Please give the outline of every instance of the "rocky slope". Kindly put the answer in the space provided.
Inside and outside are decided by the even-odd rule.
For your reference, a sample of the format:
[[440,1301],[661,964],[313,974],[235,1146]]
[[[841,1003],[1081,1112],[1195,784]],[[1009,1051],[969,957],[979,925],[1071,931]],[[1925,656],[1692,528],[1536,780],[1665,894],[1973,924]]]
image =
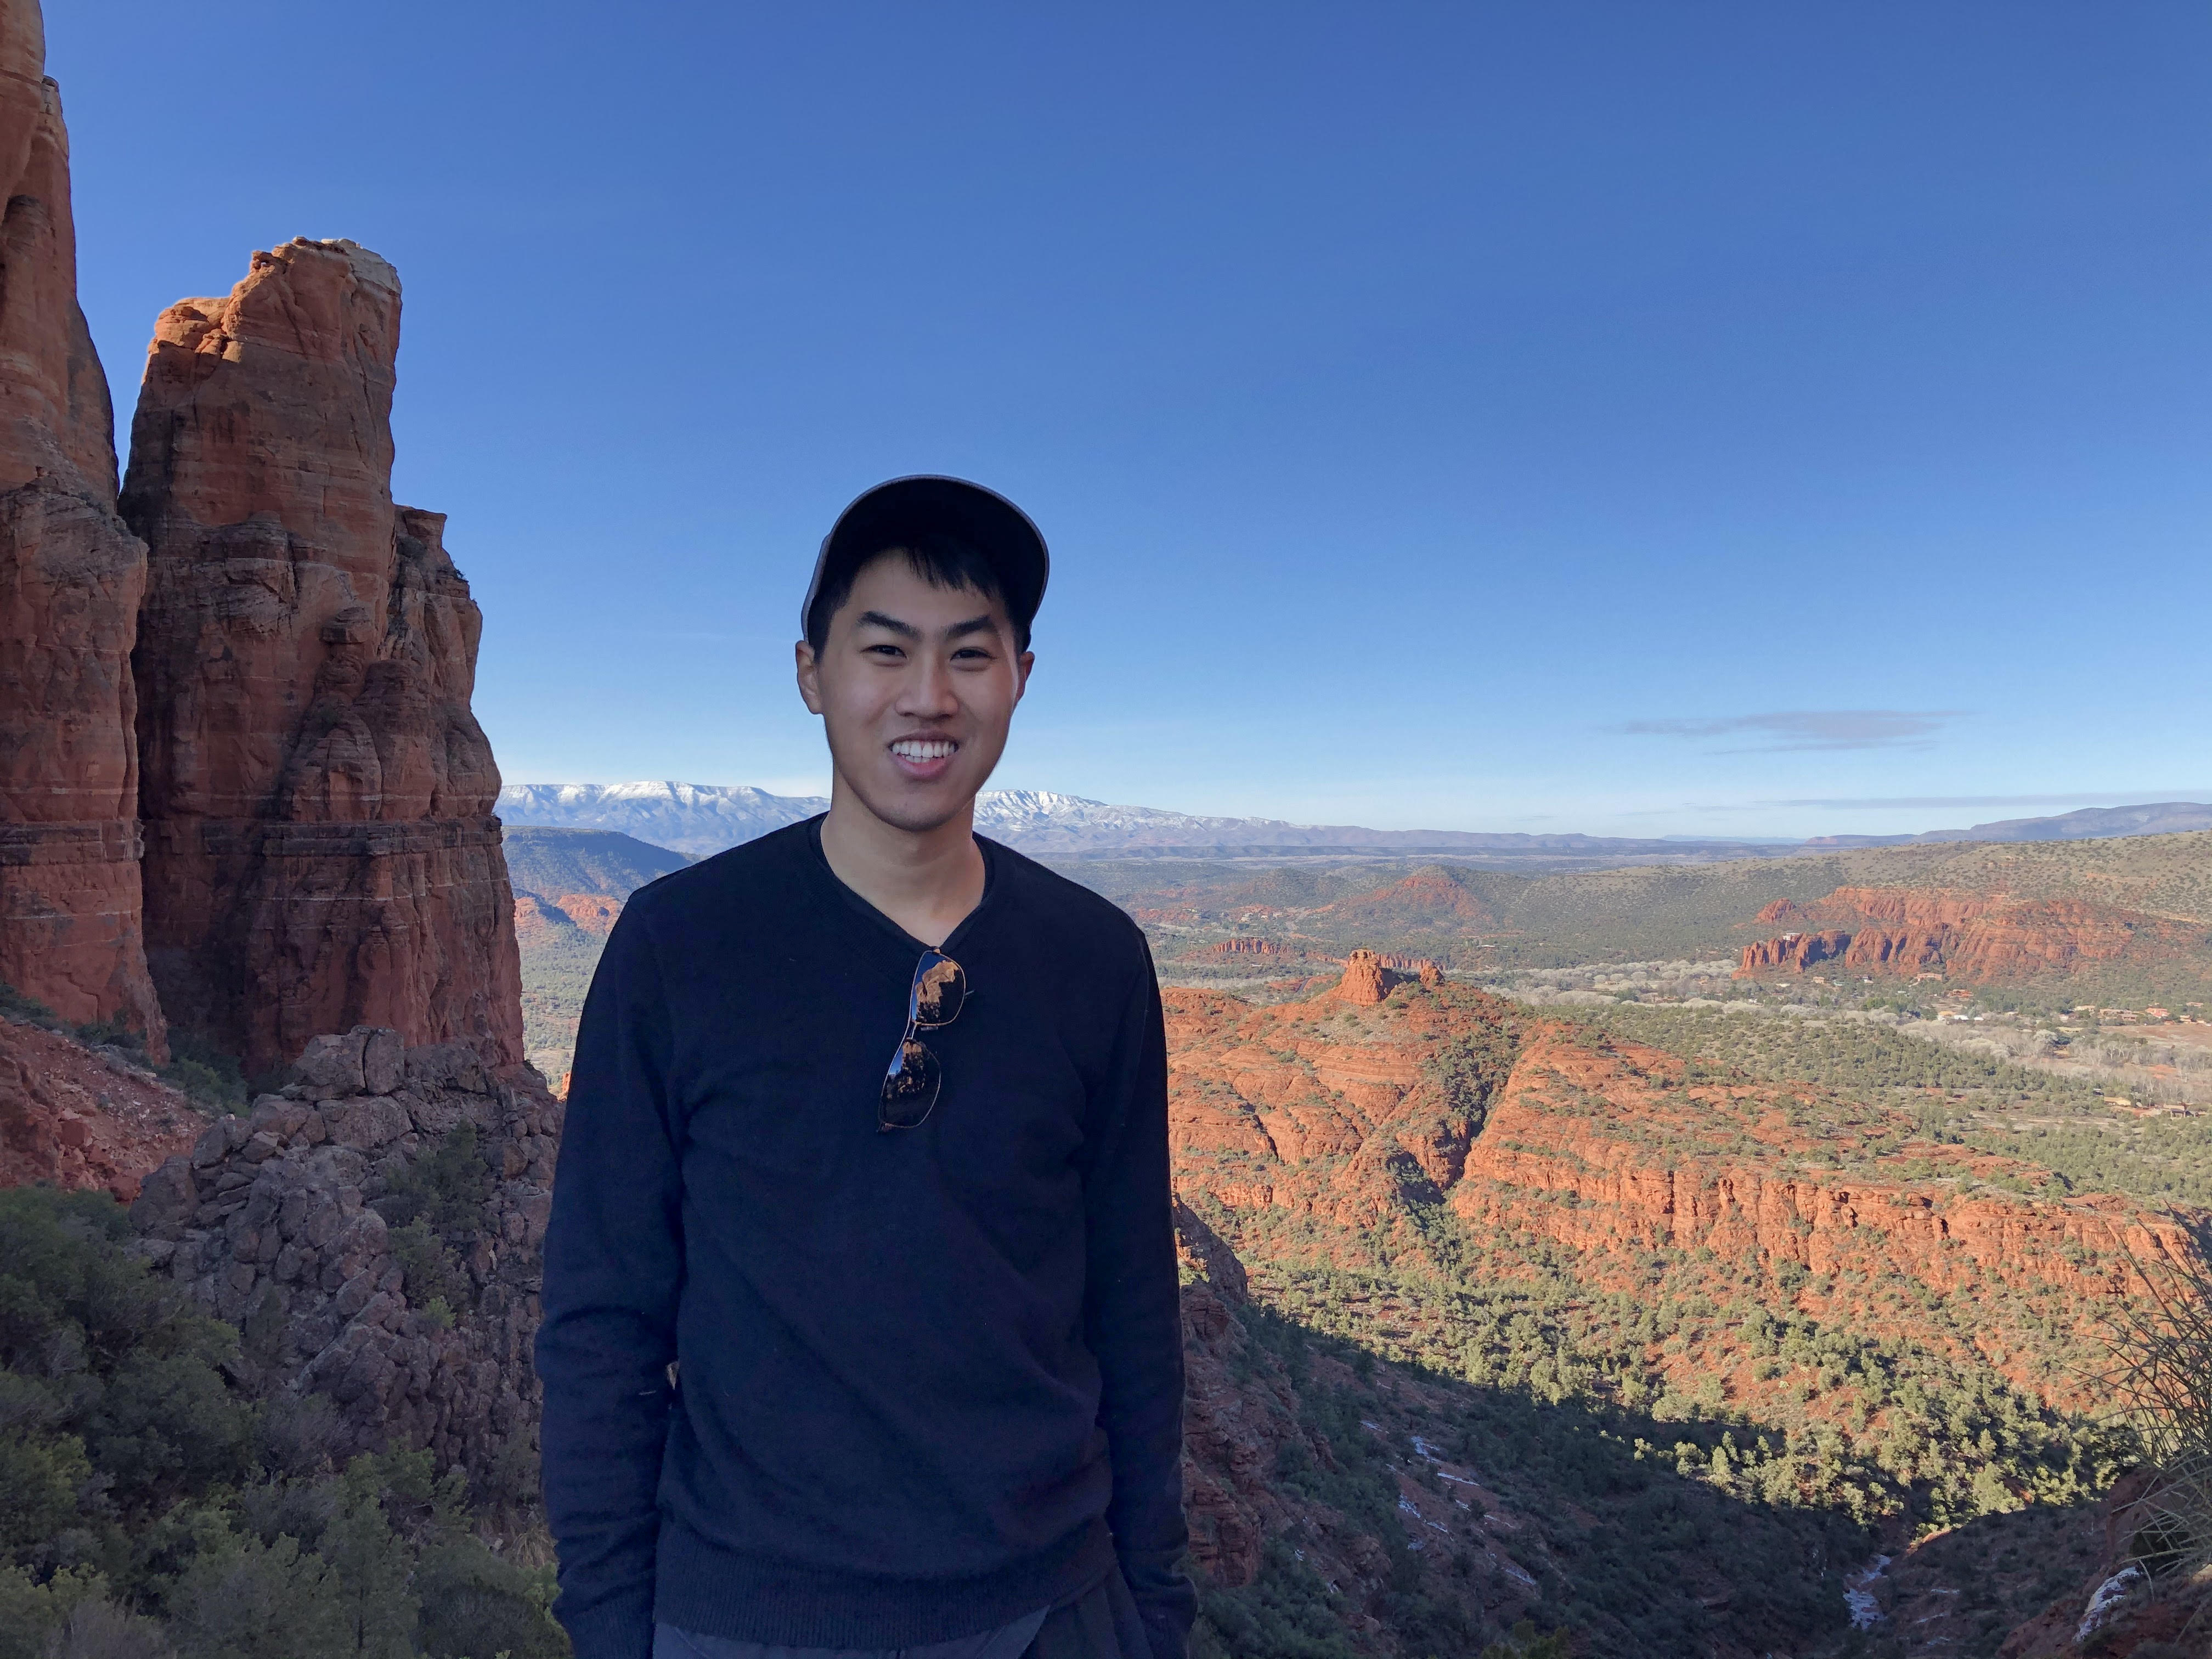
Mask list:
[[108,388],[78,303],[67,139],[57,85],[43,76],[44,29],[35,4],[0,6],[0,981],[76,1022],[118,1020],[142,1033],[155,1054],[162,1054],[162,1019],[147,971],[142,934],[135,697],[130,657],[146,574],[145,549],[116,513],[116,464]]
[[[1398,978],[1377,1001],[1363,970],[1322,995],[1262,1006],[1204,990],[1168,993],[1176,1177],[1183,1200],[1241,1261],[1253,1303],[1271,1316],[1420,1367],[1425,1376],[1597,1414],[1621,1444],[1761,1511],[1843,1525],[1866,1554],[1900,1553],[1917,1529],[2088,1501],[2112,1468],[2085,1412],[2082,1366],[2100,1310],[2133,1285],[2134,1265],[2186,1248],[2182,1228],[2121,1197],[2075,1194],[2035,1165],[1923,1137],[1912,1115],[1814,1085],[1773,1085],[1545,1018],[1455,984]],[[1778,1650],[1803,1651],[1831,1638],[1805,1626]],[[1531,1604],[1557,1621],[1571,1599],[1561,1593]],[[2017,1595],[1990,1616],[2026,1616]],[[1608,1638],[1592,1651],[1638,1651]]]
[[442,516],[393,504],[390,416],[400,316],[399,280],[389,264],[355,243],[297,240],[253,256],[249,273],[226,298],[181,301],[158,320],[137,412],[121,510],[150,549],[150,579],[137,650],[149,961],[168,1012],[244,1055],[250,1073],[283,1064],[312,1035],[365,1021],[400,1030],[411,1042],[471,1042],[496,1065],[521,1059],[512,901],[491,805],[500,784],[489,745],[469,708],[482,617],[442,544]]
[[126,1203],[137,1196],[143,1178],[171,1155],[188,1148],[205,1127],[205,1118],[181,1094],[144,1068],[143,1057],[114,1047],[94,1047],[24,1021],[0,1018],[0,1187],[36,1183],[106,1189]]
[[251,1114],[206,1123],[189,1152],[169,1158],[147,1178],[131,1210],[150,1259],[209,1311],[245,1333],[244,1382],[264,1395],[325,1394],[339,1412],[330,1449],[336,1459],[393,1443],[431,1449],[441,1467],[466,1468],[476,1499],[509,1507],[535,1502],[538,1389],[528,1352],[538,1318],[538,1266],[562,1109],[521,1067],[492,1070],[469,1044],[407,1045],[393,1029],[359,1028],[310,1042],[282,1091],[257,1100]]

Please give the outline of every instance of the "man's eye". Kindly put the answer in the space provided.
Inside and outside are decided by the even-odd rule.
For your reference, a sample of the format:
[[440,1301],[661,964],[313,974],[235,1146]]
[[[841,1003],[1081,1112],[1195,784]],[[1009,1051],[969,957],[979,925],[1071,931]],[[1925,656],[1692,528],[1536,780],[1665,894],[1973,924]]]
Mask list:
[[896,646],[885,643],[873,645],[865,648],[868,653],[879,653],[894,659],[903,655],[902,649]]

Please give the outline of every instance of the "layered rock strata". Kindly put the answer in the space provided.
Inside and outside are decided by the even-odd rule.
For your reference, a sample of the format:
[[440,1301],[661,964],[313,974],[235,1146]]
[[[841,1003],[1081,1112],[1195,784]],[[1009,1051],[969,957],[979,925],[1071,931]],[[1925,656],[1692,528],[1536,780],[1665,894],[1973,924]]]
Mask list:
[[150,1053],[165,1058],[161,1016],[147,970],[142,935],[135,704],[130,657],[146,574],[145,550],[117,514],[112,418],[106,383],[77,301],[66,134],[56,83],[43,76],[43,30],[35,4],[0,6],[0,178],[6,183],[0,226],[0,979],[74,1022],[118,1020],[143,1034]]
[[[207,1309],[244,1331],[243,1381],[270,1396],[326,1395],[338,1409],[335,1456],[397,1444],[432,1449],[441,1468],[465,1467],[477,1494],[499,1502],[526,1498],[535,1479],[538,1392],[529,1351],[539,1314],[540,1252],[562,1110],[525,1071],[491,1074],[469,1044],[405,1046],[396,1030],[365,1028],[312,1042],[282,1092],[258,1099],[250,1116],[216,1120],[188,1154],[172,1158],[147,1178],[131,1212],[148,1255]],[[436,1153],[446,1181],[424,1225],[402,1229],[386,1219],[398,1197],[422,1189],[420,1160]]]
[[1779,901],[1759,912],[1759,922],[1803,918],[1845,924],[1820,932],[1793,932],[1745,946],[1736,972],[1738,978],[1769,972],[1803,972],[1820,961],[1837,960],[1846,971],[1907,976],[1933,972],[1970,983],[2017,983],[2076,975],[2090,969],[2123,963],[2145,964],[2203,953],[2212,938],[2201,925],[2069,899],[2015,901],[2002,894],[1956,893],[1937,890],[1840,888],[1807,908]]
[[400,284],[391,265],[354,242],[297,240],[253,257],[249,274],[227,298],[181,301],[158,319],[136,417],[122,512],[151,549],[151,575],[137,646],[149,956],[168,1012],[241,1050],[250,1072],[272,1069],[314,1033],[363,1023],[394,1028],[410,1042],[469,1042],[497,1066],[522,1057],[513,900],[492,807],[500,784],[489,744],[469,708],[482,618],[441,541],[442,516],[393,504],[390,418],[400,316]]
[[[1164,992],[1170,1080],[1170,1119],[1178,1193],[1263,1239],[1294,1235],[1347,1267],[1389,1255],[1417,1262],[1430,1247],[1421,1214],[1448,1210],[1474,1239],[1512,1239],[1572,1251],[1576,1275],[1593,1286],[1636,1286],[1656,1251],[1758,1263],[1773,1279],[1800,1274],[1808,1284],[1911,1281],[1948,1310],[1924,1334],[1945,1344],[1964,1331],[1986,1364],[2025,1388],[2045,1386],[2017,1317],[1997,1311],[2009,1298],[2068,1333],[2090,1330],[2103,1307],[2138,1284],[2138,1265],[2185,1254],[2185,1230],[2136,1202],[2112,1195],[2070,1195],[2030,1164],[1919,1137],[1911,1116],[1796,1085],[1707,1080],[1678,1056],[1531,1019],[1523,1011],[1448,981],[1375,1004],[1357,963],[1335,992],[1260,1007],[1207,990]],[[1774,1291],[1778,1304],[1815,1315],[1856,1317],[1815,1291]]]

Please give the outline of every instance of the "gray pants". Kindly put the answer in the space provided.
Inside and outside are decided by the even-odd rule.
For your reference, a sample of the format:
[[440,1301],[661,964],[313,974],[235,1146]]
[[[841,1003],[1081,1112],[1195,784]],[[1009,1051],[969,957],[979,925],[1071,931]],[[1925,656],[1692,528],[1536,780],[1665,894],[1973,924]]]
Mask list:
[[1134,1602],[1118,1569],[1074,1601],[987,1635],[903,1650],[860,1650],[787,1648],[687,1632],[665,1624],[657,1625],[652,1659],[1152,1659],[1149,1642]]

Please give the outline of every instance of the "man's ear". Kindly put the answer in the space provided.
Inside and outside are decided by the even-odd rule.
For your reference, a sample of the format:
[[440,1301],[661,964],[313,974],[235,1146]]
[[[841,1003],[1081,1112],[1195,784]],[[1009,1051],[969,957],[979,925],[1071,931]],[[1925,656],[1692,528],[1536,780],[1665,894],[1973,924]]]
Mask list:
[[1018,678],[1015,702],[1018,702],[1025,693],[1027,684],[1036,659],[1033,651],[1024,650],[1017,655]]
[[819,667],[813,648],[807,641],[801,639],[795,643],[794,651],[797,683],[800,695],[810,712],[817,715],[823,714],[823,702],[819,684]]

